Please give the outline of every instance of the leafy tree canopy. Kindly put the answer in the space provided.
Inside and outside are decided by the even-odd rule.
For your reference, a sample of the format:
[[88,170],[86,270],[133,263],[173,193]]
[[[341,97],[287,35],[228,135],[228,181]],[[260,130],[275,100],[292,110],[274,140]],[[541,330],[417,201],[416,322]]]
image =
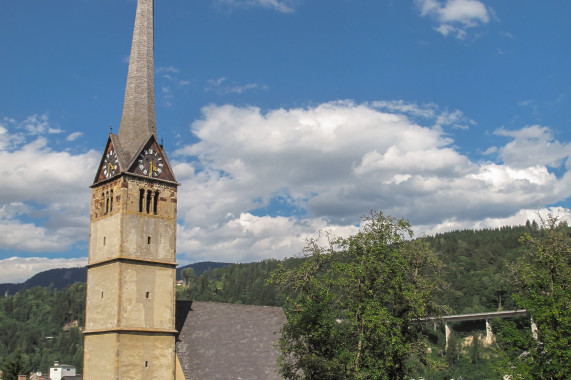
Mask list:
[[306,258],[298,267],[288,268],[281,266],[271,274],[270,282],[280,285],[290,295],[285,310],[288,320],[283,329],[279,344],[281,349],[280,370],[285,379],[403,379],[418,369],[419,364],[427,362],[427,345],[420,321],[423,317],[438,315],[445,309],[435,301],[436,294],[446,286],[440,275],[443,264],[423,239],[412,240],[412,229],[407,221],[386,216],[381,212],[372,212],[363,220],[361,232],[348,238],[326,237],[327,243],[321,246],[318,238],[309,240],[302,254]]
[[506,322],[500,325],[501,346],[504,354],[501,372],[511,374],[513,379],[571,379],[571,243],[570,230],[566,223],[558,222],[557,218],[549,216],[546,220],[542,220],[540,232],[533,234],[526,233],[521,240],[524,245],[521,257],[511,268],[518,290],[514,297],[517,307],[526,309],[533,319],[537,327],[536,335],[528,328],[525,334],[512,323]]

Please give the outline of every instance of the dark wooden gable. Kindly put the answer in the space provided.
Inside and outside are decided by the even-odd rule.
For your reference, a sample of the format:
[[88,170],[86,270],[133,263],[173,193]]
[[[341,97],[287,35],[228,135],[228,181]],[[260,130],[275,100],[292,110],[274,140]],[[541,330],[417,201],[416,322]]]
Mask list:
[[[102,157],[94,180],[94,184],[114,177],[120,174],[122,170],[119,158],[120,154],[115,147],[112,140],[110,135],[107,141],[107,143]],[[111,163],[117,166],[114,171],[111,172],[109,166],[110,162],[105,161],[114,155],[117,159],[116,162]]]
[[[172,182],[176,182],[173,172],[163,147],[158,144],[153,134],[149,139],[137,156],[135,156],[129,168],[128,172],[155,179],[165,180]],[[151,170],[152,167],[155,170]]]

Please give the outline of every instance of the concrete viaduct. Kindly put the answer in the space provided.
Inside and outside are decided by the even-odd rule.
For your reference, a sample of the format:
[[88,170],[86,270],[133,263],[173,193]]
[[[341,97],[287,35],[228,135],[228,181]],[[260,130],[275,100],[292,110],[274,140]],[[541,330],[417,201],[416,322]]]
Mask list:
[[[485,344],[491,344],[493,340],[493,335],[490,320],[496,318],[508,318],[524,316],[528,316],[527,310],[523,309],[520,310],[490,312],[482,313],[466,314],[450,315],[444,316],[423,318],[422,321],[430,322],[434,322],[436,331],[436,324],[440,322],[444,323],[446,342],[446,348],[448,347],[448,343],[451,332],[447,322],[457,322],[481,320],[486,320],[486,333]],[[531,329],[533,337],[537,340],[537,327],[532,317],[530,317]]]

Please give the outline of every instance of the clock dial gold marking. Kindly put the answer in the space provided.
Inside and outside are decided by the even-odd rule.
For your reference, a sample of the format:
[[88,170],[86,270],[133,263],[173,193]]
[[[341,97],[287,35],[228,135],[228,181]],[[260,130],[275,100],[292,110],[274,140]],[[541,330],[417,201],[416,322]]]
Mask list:
[[153,177],[158,177],[162,173],[163,169],[162,157],[160,157],[158,152],[152,149],[148,149],[143,151],[139,156],[138,162],[139,166],[139,170],[146,176]]
[[117,174],[118,165],[118,161],[117,156],[114,150],[111,149],[107,154],[104,159],[103,174],[105,178],[109,178]]

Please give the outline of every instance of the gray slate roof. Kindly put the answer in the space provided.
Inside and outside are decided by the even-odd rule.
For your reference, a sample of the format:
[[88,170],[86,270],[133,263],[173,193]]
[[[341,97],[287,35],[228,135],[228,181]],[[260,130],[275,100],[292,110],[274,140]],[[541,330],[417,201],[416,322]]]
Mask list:
[[[281,328],[286,321],[285,315],[280,307],[271,307],[204,302],[193,302],[184,323],[179,319],[177,323],[180,332],[176,344],[177,354],[187,380],[241,379],[254,380],[268,380],[281,379],[277,371],[276,360],[279,354],[276,346]],[[181,312],[180,307],[177,302],[177,318],[184,317],[185,311]]]
[[156,135],[156,125],[154,91],[154,30],[153,26],[154,20],[154,0],[138,0],[130,59],[121,121],[118,136],[121,143],[121,150],[123,161],[130,163],[139,152],[143,145],[152,135]]

